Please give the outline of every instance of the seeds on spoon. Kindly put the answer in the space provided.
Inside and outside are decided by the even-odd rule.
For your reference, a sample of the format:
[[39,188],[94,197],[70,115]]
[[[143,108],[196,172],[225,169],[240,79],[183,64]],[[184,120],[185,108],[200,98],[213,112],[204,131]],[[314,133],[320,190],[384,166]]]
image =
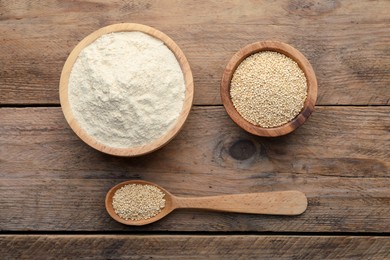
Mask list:
[[152,185],[136,184],[129,184],[122,187],[115,192],[112,203],[115,213],[125,220],[137,220],[148,219],[153,217],[157,215],[165,206],[165,198],[164,200],[165,193],[158,188]]

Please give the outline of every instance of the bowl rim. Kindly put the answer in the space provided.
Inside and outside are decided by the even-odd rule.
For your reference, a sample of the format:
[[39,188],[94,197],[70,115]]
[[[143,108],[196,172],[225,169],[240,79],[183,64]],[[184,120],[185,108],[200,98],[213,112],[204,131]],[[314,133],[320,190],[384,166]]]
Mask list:
[[[87,36],[76,45],[69,55],[62,70],[59,87],[60,104],[64,115],[69,125],[79,138],[92,147],[104,153],[117,156],[133,157],[150,153],[164,146],[176,136],[183,126],[188,116],[192,106],[194,94],[194,89],[193,78],[189,63],[181,49],[172,39],[162,32],[154,28],[142,24],[132,23],[122,23],[118,24],[114,24],[98,29]],[[178,117],[166,133],[159,138],[150,143],[141,146],[125,148],[117,148],[106,145],[98,141],[88,134],[79,124],[73,115],[68,97],[68,82],[72,68],[81,51],[90,44],[103,35],[116,32],[131,32],[136,31],[145,33],[162,41],[174,54],[181,68],[185,82],[185,96],[182,109]]]
[[[222,102],[229,116],[235,123],[246,131],[255,135],[267,137],[273,137],[285,135],[295,130],[305,122],[314,110],[315,105],[317,98],[317,80],[313,69],[310,63],[302,53],[290,45],[279,41],[259,41],[246,46],[235,53],[226,66],[221,80],[220,91]],[[294,60],[304,73],[307,80],[307,96],[301,111],[296,117],[289,122],[280,126],[268,128],[257,126],[247,121],[238,113],[233,104],[230,95],[230,82],[235,71],[242,61],[251,55],[263,51],[273,51],[281,53]]]

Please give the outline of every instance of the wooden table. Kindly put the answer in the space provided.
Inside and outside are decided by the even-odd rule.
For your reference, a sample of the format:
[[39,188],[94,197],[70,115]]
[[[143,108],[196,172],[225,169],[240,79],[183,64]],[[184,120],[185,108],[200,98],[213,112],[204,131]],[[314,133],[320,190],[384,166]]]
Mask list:
[[[0,257],[7,259],[81,258],[162,257],[243,259],[254,258],[282,258],[293,259],[334,258],[390,259],[390,5],[390,1],[330,1],[289,0],[273,1],[90,1],[18,0],[0,2],[0,231]],[[58,87],[61,70],[67,56],[75,45],[84,37],[100,27],[119,22],[135,22],[155,27],[172,37],[185,53],[193,70],[196,94],[193,108],[184,128],[176,138],[164,148],[149,155],[136,158],[117,158],[97,152],[80,141],[67,125],[59,106]],[[244,132],[232,122],[221,105],[219,85],[223,70],[229,59],[238,49],[252,42],[270,39],[278,40],[291,44],[307,56],[316,71],[319,84],[318,102],[314,113],[303,126],[291,134],[278,138],[260,138]],[[142,227],[129,227],[113,221],[104,210],[104,197],[110,187],[127,179],[141,179],[154,182],[181,196],[197,196],[296,189],[305,192],[309,200],[308,210],[302,215],[293,217],[252,215],[181,210],[156,223]]]

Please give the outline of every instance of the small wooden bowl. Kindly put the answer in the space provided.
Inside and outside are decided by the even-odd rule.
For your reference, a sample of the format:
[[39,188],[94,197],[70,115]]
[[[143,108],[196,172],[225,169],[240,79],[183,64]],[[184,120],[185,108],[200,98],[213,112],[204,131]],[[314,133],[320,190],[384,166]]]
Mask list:
[[[86,143],[90,146],[102,152],[113,155],[120,156],[137,156],[149,153],[158,149],[166,144],[179,132],[188,116],[192,105],[194,92],[193,77],[189,64],[184,54],[172,39],[163,33],[151,27],[139,24],[131,23],[124,23],[120,24],[116,24],[104,27],[92,33],[83,39],[72,51],[68,57],[63,68],[60,81],[59,93],[62,110],[68,123],[74,132]],[[174,53],[179,63],[184,76],[186,90],[184,102],[180,115],[174,124],[164,135],[150,143],[142,146],[125,148],[116,148],[105,145],[99,142],[89,135],[82,129],[77,121],[73,116],[68,97],[68,82],[72,68],[81,51],[87,46],[103,35],[114,32],[124,32],[127,31],[139,31],[150,35],[164,42],[167,47]]]
[[[282,42],[270,41],[265,41],[263,42],[258,42],[248,45],[239,51],[231,58],[224,71],[221,82],[220,90],[222,102],[228,114],[236,124],[248,132],[258,136],[271,137],[281,136],[290,133],[303,124],[313,111],[317,97],[317,80],[313,68],[303,54],[291,46]],[[233,74],[241,62],[249,56],[262,51],[275,51],[283,54],[294,60],[299,66],[305,74],[307,81],[307,97],[304,103],[304,107],[298,115],[294,119],[287,123],[278,127],[266,128],[252,124],[243,118],[236,110],[232,102],[230,94],[230,85]]]

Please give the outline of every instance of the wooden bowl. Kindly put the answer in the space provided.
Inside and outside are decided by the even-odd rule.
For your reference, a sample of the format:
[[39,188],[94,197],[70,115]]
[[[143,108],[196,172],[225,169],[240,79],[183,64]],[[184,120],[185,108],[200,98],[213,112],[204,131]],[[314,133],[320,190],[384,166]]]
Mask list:
[[[192,73],[188,61],[183,53],[173,40],[163,33],[151,27],[139,24],[131,23],[123,23],[121,24],[116,24],[104,27],[92,33],[83,39],[72,51],[66,61],[62,71],[59,90],[61,107],[67,121],[74,132],[86,143],[90,146],[102,152],[113,155],[120,156],[137,156],[149,153],[158,149],[166,144],[179,132],[188,116],[192,105],[194,88]],[[138,31],[152,36],[164,42],[167,47],[174,53],[180,65],[185,81],[185,97],[183,106],[179,116],[174,124],[164,135],[150,143],[138,147],[120,148],[110,147],[99,142],[89,135],[81,127],[73,115],[68,97],[68,82],[72,68],[81,51],[87,46],[103,35],[114,32],[124,32],[127,31]]]
[[[290,133],[303,124],[313,111],[317,97],[317,80],[313,69],[309,62],[304,55],[290,45],[281,42],[271,41],[266,41],[262,42],[258,42],[248,45],[239,51],[231,58],[224,71],[221,82],[220,91],[223,104],[228,114],[236,124],[248,132],[258,136],[271,137],[281,136]],[[233,74],[241,62],[249,56],[262,51],[274,51],[285,55],[294,60],[305,74],[307,81],[307,97],[304,103],[304,106],[300,113],[291,121],[283,125],[277,127],[267,128],[255,125],[244,119],[236,110],[232,102],[230,94],[230,85]]]

